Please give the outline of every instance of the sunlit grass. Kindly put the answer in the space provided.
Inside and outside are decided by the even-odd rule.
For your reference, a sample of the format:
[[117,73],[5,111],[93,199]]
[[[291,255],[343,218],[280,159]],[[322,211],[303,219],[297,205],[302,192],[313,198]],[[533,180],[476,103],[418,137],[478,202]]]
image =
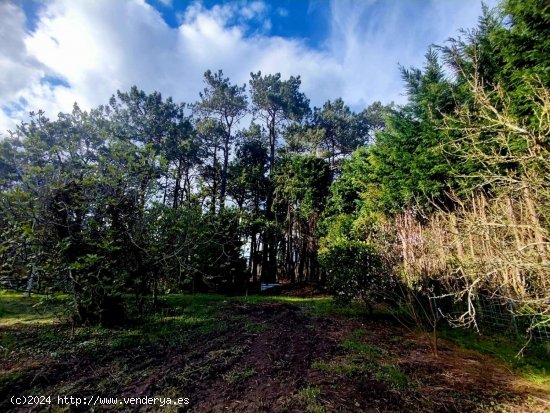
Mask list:
[[[315,316],[339,315],[353,318],[365,316],[366,312],[365,307],[355,304],[345,306],[337,305],[330,297],[312,298],[255,295],[245,296],[227,296],[215,294],[168,294],[160,297],[161,308],[150,318],[159,321],[179,321],[186,324],[198,324],[213,319],[225,305],[233,303],[241,303],[256,304],[266,302],[285,303],[298,305]],[[18,323],[49,323],[60,320],[63,314],[63,301],[68,297],[63,295],[49,296],[34,294],[30,297],[23,297],[22,292],[0,291],[0,325],[10,325]]]
[[60,320],[63,316],[62,303],[66,296],[58,295],[54,297],[38,294],[34,294],[29,297],[24,297],[23,293],[0,290],[0,326],[7,326],[20,323],[25,324],[45,324]]
[[245,302],[252,304],[263,302],[270,302],[285,303],[297,305],[305,309],[309,314],[317,317],[330,316],[339,316],[356,319],[362,319],[369,316],[367,308],[359,303],[353,303],[345,305],[338,304],[332,297],[315,297],[309,298],[286,296],[265,296],[253,295],[246,297],[235,297],[233,300]]

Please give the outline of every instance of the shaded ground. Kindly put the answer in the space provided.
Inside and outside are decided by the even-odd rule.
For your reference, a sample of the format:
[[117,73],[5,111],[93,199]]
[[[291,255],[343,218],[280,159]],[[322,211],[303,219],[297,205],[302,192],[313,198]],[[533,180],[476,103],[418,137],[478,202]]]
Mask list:
[[518,377],[493,358],[460,348],[442,340],[439,357],[433,355],[425,338],[411,333],[387,319],[368,319],[354,311],[328,311],[328,301],[305,301],[292,297],[269,300],[265,298],[232,299],[216,296],[203,296],[195,298],[168,297],[164,312],[144,327],[120,330],[80,329],[71,339],[69,327],[61,325],[0,325],[4,348],[10,348],[0,360],[0,411],[68,411],[69,407],[56,405],[16,408],[8,402],[11,395],[69,395],[85,397],[188,397],[190,404],[181,406],[140,406],[125,404],[114,406],[71,406],[70,411],[114,411],[266,412],[386,412],[549,411],[550,405],[547,386],[537,386]]
[[274,288],[264,291],[262,295],[270,296],[277,295],[291,297],[309,298],[330,297],[330,294],[321,286],[314,284],[294,284],[286,283],[288,284],[283,284],[278,288]]

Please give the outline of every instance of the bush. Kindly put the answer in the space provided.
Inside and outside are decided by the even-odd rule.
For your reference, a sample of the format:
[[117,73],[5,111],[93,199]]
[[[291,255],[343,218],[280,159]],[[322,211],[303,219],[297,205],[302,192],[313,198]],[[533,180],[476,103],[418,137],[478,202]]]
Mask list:
[[329,289],[335,294],[337,300],[343,303],[350,302],[355,299],[361,300],[370,307],[377,300],[385,296],[385,292],[391,287],[391,278],[386,270],[382,258],[373,245],[367,242],[339,239],[320,249],[319,254],[319,260],[322,267],[326,272]]

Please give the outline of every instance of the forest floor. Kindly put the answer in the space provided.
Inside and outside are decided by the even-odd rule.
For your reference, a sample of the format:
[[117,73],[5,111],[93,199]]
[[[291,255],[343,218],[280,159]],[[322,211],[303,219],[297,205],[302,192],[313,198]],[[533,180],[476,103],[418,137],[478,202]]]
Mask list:
[[[486,341],[474,339],[463,341],[495,353],[491,355],[465,348],[450,340],[440,339],[438,356],[433,355],[427,335],[410,331],[383,314],[368,315],[358,306],[338,307],[328,298],[305,291],[276,296],[227,297],[216,295],[170,295],[162,298],[162,306],[156,315],[135,326],[114,329],[78,328],[73,331],[70,326],[57,320],[57,303],[37,297],[25,299],[14,293],[0,293],[0,411],[152,411],[211,412],[458,412],[479,411],[540,412],[550,411],[550,379],[547,361],[530,358],[518,363],[498,357],[495,345],[483,347]],[[140,405],[121,399],[146,396],[176,399],[187,398],[180,406],[154,404]],[[11,396],[51,396],[50,403],[32,406],[13,406]],[[58,395],[81,397],[81,406],[58,405]],[[104,398],[119,397],[115,404],[100,405]],[[84,405],[84,396],[87,404],[94,400],[95,406]]]

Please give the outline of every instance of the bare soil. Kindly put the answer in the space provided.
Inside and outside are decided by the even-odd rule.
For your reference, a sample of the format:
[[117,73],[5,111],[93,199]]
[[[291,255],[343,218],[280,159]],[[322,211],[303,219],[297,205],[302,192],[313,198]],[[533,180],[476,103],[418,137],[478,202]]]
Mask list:
[[[446,341],[440,341],[438,357],[434,355],[425,336],[412,333],[387,319],[359,321],[332,316],[315,317],[299,306],[284,303],[266,302],[255,304],[232,302],[222,313],[225,331],[204,334],[181,346],[158,344],[147,346],[130,346],[107,350],[101,347],[88,347],[86,342],[72,343],[71,351],[58,355],[54,346],[41,349],[39,341],[35,347],[0,359],[0,371],[6,379],[0,382],[0,411],[113,411],[113,406],[79,407],[42,406],[15,408],[9,402],[8,397],[15,394],[67,394],[139,397],[144,396],[189,397],[190,405],[181,407],[123,406],[116,411],[254,412],[454,412],[487,411],[541,412],[550,411],[550,397],[541,390],[522,380],[493,358],[461,349]],[[12,326],[0,328],[18,335],[18,343],[32,343],[37,339],[35,327]],[[391,379],[382,379],[377,366],[392,366],[392,371],[400,371],[407,378],[406,385],[395,386]],[[350,337],[359,337],[360,346],[376,350],[377,356],[370,359],[342,345]],[[67,337],[67,326],[50,327],[54,335]]]

